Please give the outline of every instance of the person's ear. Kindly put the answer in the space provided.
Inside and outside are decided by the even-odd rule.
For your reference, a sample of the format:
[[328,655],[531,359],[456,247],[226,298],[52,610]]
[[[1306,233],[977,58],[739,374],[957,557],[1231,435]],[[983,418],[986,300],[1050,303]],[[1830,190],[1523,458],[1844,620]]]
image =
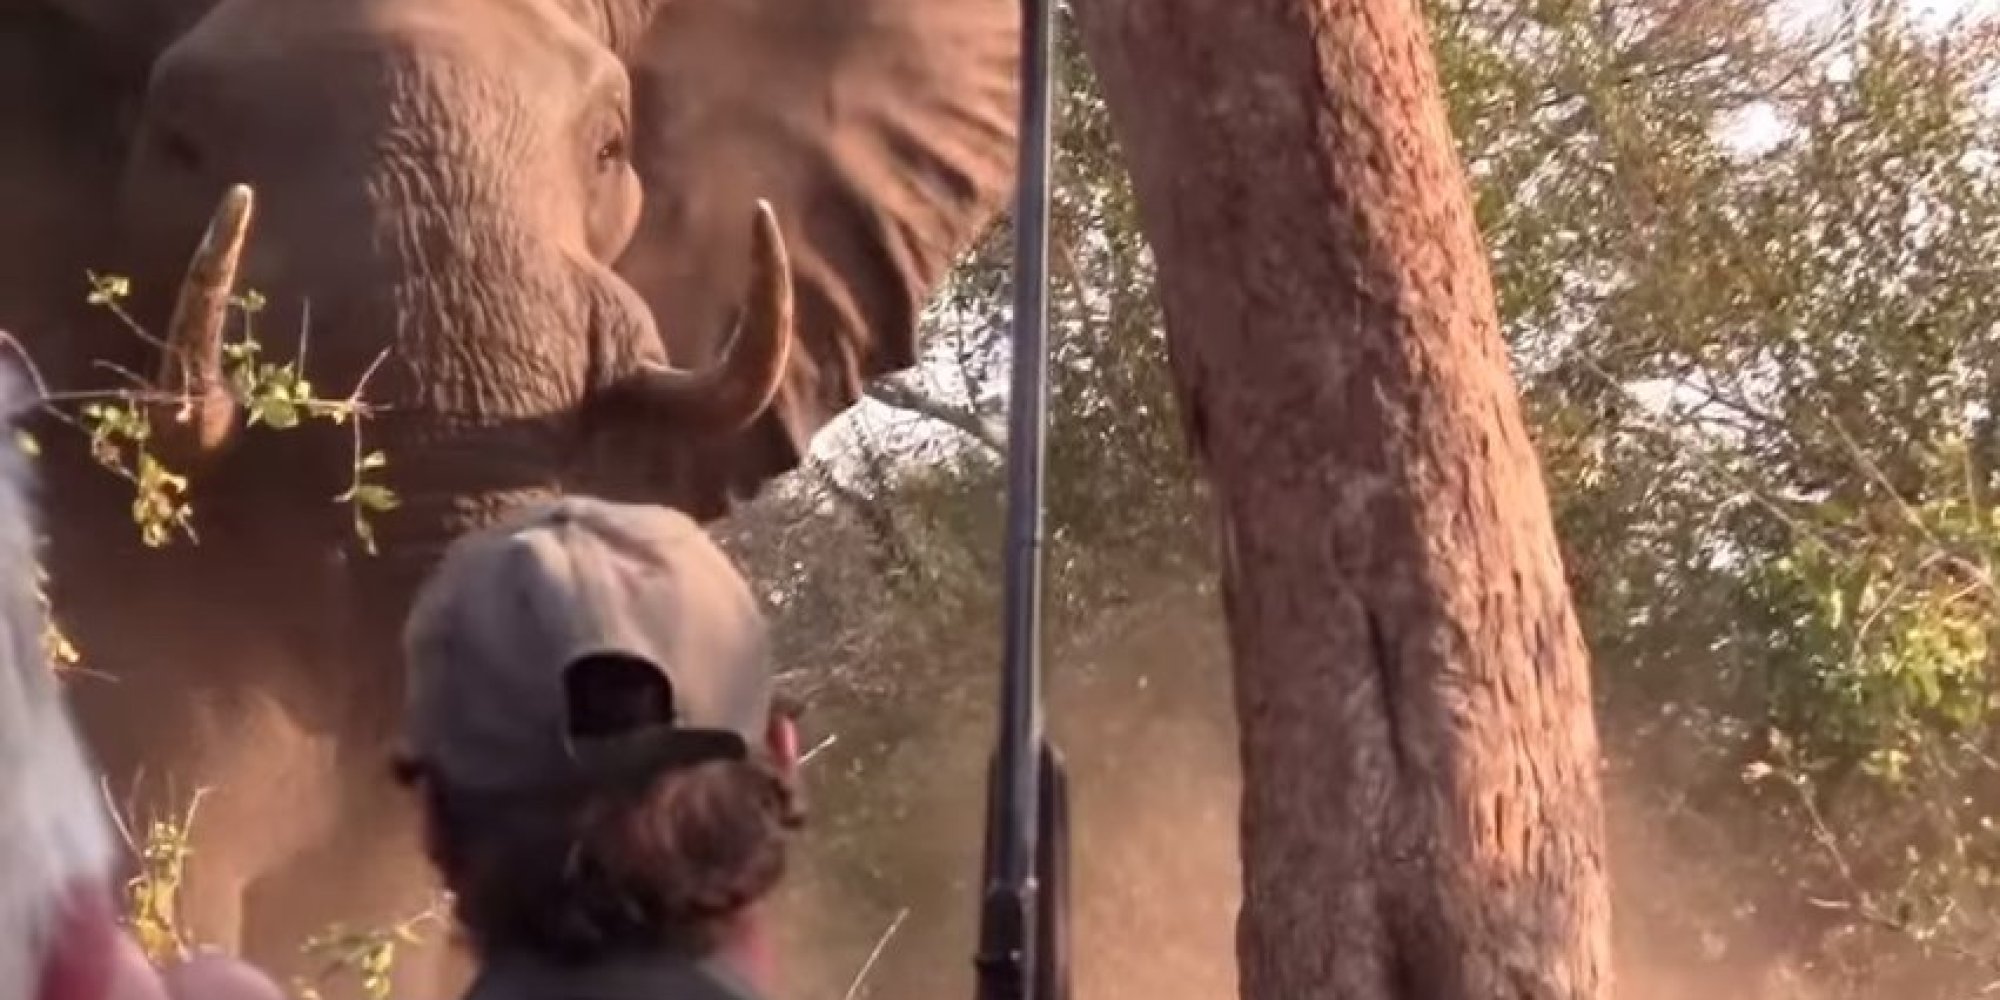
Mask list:
[[766,748],[772,761],[787,779],[793,777],[798,769],[800,752],[800,743],[797,724],[789,713],[774,711],[768,715],[765,737]]

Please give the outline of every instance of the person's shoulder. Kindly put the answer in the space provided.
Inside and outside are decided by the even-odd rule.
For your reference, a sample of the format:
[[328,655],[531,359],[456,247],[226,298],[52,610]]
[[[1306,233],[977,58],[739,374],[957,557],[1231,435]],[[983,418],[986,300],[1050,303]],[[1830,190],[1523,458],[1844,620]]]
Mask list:
[[643,961],[628,960],[568,966],[516,961],[495,963],[483,966],[460,1000],[767,1000],[758,991],[717,963],[667,956],[650,956]]
[[712,962],[699,962],[690,967],[691,978],[698,981],[710,993],[701,994],[702,1000],[768,1000],[762,994],[743,981],[726,968]]
[[556,971],[518,963],[484,964],[457,1000],[570,1000],[562,977]]

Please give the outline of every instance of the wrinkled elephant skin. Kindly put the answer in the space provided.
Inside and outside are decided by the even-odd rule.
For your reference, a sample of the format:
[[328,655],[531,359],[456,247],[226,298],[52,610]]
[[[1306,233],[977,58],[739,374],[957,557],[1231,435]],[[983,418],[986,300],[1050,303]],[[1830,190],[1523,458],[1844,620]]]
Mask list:
[[[409,588],[453,534],[496,517],[523,499],[567,490],[667,503],[713,518],[796,465],[820,428],[859,399],[863,380],[915,363],[918,316],[954,259],[996,215],[1012,183],[1018,13],[1009,0],[22,0],[0,12],[0,324],[24,346],[50,391],[121,388],[130,374],[205,394],[203,429],[155,413],[157,443],[189,477],[199,543],[146,548],[131,522],[131,487],[90,462],[81,434],[50,422],[40,426],[56,608],[91,670],[73,681],[81,722],[117,791],[137,812],[179,810],[201,788],[183,915],[197,936],[294,970],[299,940],[333,922],[374,925],[424,902],[430,887],[407,806],[386,778],[400,687],[396,637]],[[299,359],[320,397],[344,397],[367,375],[365,445],[389,455],[383,478],[402,505],[374,518],[381,554],[365,555],[336,496],[351,482],[356,446],[349,427],[252,428],[219,382],[212,328],[189,321],[231,287],[256,289],[269,304],[256,321],[267,361]],[[224,195],[243,184],[249,239],[230,267],[188,265]],[[165,351],[84,302],[88,270],[131,277],[130,314],[168,341]]]

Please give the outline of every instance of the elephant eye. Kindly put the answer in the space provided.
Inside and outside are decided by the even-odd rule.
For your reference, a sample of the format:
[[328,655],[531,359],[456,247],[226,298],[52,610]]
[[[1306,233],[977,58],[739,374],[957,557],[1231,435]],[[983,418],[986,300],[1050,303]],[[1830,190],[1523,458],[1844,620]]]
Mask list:
[[601,144],[596,153],[596,159],[599,166],[606,168],[622,163],[626,158],[628,150],[626,137],[620,132]]
[[182,131],[170,129],[162,129],[157,134],[157,147],[166,159],[180,169],[189,170],[199,169],[202,164],[201,153],[193,141]]

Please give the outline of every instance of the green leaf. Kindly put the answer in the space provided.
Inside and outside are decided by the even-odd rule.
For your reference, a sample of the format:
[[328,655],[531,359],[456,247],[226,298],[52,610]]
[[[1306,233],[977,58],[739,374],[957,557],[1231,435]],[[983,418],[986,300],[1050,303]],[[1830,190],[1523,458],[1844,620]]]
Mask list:
[[91,276],[92,289],[87,298],[88,303],[94,305],[107,305],[123,299],[129,295],[130,287],[129,279],[122,275]]
[[370,483],[363,483],[355,486],[352,492],[352,502],[364,511],[383,512],[396,509],[401,502],[390,489],[382,485]]
[[291,401],[280,395],[266,395],[253,398],[247,423],[254,425],[261,422],[277,430],[286,430],[297,426],[300,421],[299,408]]

